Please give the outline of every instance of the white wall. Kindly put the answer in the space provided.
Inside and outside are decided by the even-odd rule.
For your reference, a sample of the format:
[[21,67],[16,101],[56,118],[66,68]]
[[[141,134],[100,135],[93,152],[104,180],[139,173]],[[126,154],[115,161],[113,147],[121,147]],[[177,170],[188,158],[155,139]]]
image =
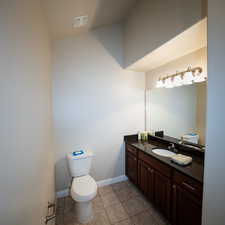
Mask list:
[[205,158],[204,190],[203,211],[203,225],[224,225],[225,223],[225,169],[225,126],[225,103],[224,99],[225,93],[225,74],[224,70],[225,48],[225,13],[224,15],[225,7],[225,1],[217,0],[208,0],[208,96],[207,119],[207,142]]
[[162,0],[139,0],[137,4],[128,18],[126,23],[125,30],[125,66],[129,66],[146,55],[151,52],[155,49],[173,38],[188,28],[196,23],[205,16],[204,9],[205,11],[205,0],[172,0],[168,1]]
[[44,224],[44,217],[46,216],[47,202],[54,198],[54,183],[52,145],[51,110],[50,59],[50,51],[48,35],[43,18],[39,0],[2,0],[0,3],[0,28],[1,32],[0,39],[0,102],[1,106],[0,119],[0,200],[0,225],[37,225]]
[[144,96],[145,76],[141,73],[126,71],[122,69],[123,60],[122,29],[121,25],[115,25],[98,29],[92,32],[82,34],[62,40],[54,42],[54,64],[53,87],[54,127],[55,131],[56,155],[56,184],[57,190],[62,190],[68,187],[69,177],[66,160],[66,153],[82,148],[86,149],[91,148],[94,152],[93,166],[91,173],[96,180],[100,180],[115,177],[124,174],[124,160],[123,135],[128,134],[132,134],[144,129]]

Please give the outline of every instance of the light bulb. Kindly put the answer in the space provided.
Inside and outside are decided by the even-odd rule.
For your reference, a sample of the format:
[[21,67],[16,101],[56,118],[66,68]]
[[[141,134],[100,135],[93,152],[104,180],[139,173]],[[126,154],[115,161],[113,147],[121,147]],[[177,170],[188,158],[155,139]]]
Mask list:
[[202,73],[197,73],[199,74],[195,74],[194,81],[196,83],[198,83],[206,81],[207,76],[206,75]]
[[193,83],[193,78],[194,80],[193,73],[190,71],[189,71],[185,73],[183,77],[183,84],[185,85],[189,85]]
[[174,77],[174,86],[177,87],[182,86],[183,85],[183,81],[181,77],[181,75],[178,75]]
[[173,82],[171,77],[170,77],[166,79],[165,84],[165,88],[173,88],[174,86]]
[[160,79],[157,81],[156,88],[162,88],[164,85],[163,81]]

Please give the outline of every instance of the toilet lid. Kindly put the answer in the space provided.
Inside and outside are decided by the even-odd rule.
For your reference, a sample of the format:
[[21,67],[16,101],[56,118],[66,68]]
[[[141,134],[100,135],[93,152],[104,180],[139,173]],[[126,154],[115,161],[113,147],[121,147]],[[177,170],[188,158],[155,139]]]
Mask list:
[[97,193],[97,185],[94,179],[89,175],[85,175],[85,176],[78,177],[73,179],[71,190],[71,197],[76,201],[80,201],[80,202],[92,200],[96,195]]

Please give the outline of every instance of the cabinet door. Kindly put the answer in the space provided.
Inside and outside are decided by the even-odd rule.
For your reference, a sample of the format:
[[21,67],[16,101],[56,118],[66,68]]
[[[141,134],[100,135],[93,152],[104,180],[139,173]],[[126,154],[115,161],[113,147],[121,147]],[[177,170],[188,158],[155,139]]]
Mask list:
[[138,185],[139,187],[146,196],[152,200],[153,200],[154,193],[153,180],[153,169],[147,164],[142,161],[139,160],[138,165]]
[[148,175],[150,167],[146,164],[139,160],[138,163],[138,186],[144,194],[147,194],[148,192]]
[[154,191],[155,189],[154,196],[154,200],[157,207],[169,220],[170,218],[170,208],[171,194],[171,183],[170,179],[156,171],[154,171]]
[[201,200],[194,196],[193,194],[179,186],[174,184],[173,187],[173,224],[176,225],[201,225],[201,211],[202,207],[201,204]]
[[137,162],[137,158],[128,152],[126,152],[126,174],[129,179],[135,184],[137,184],[137,168],[138,170],[137,165],[138,167]]

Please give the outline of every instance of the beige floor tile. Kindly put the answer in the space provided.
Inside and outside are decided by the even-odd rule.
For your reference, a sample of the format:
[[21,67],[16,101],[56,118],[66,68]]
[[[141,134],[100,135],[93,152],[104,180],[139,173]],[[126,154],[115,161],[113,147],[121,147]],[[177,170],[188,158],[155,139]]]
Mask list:
[[74,209],[75,202],[70,196],[69,196],[65,197],[64,211],[70,211],[73,207]]
[[132,184],[130,185],[129,186],[131,193],[132,196],[142,196],[142,194],[138,189],[137,187],[136,187]]
[[128,187],[115,191],[116,195],[120,201],[121,202],[127,201],[128,200],[132,197],[132,193],[129,187]]
[[149,208],[153,207],[152,203],[143,195],[142,194],[136,197],[140,199],[141,199],[146,206],[148,208]]
[[124,182],[120,182],[118,183],[112,184],[112,187],[114,191],[119,191],[125,188],[126,188],[130,187],[128,186],[128,182],[126,181],[122,181]]
[[95,213],[93,220],[89,223],[86,225],[110,225],[109,219],[105,211],[103,211]]
[[140,195],[141,194],[141,190],[140,192],[139,189],[132,183],[128,180],[127,182],[126,180],[127,185],[131,190],[134,196],[136,195]]
[[102,200],[103,199],[99,196],[97,196],[92,202],[93,211],[96,212],[98,212],[104,210],[104,206]]
[[108,185],[110,186],[104,186],[99,188],[99,193],[101,197],[105,195],[113,192],[112,186]]
[[144,211],[148,209],[149,207],[148,203],[141,197],[134,197],[130,199],[129,200],[122,203],[125,209],[129,216],[133,216]]
[[109,193],[102,196],[101,196],[104,207],[106,207],[114,204],[118,204],[120,203],[119,200],[114,192],[109,192]]
[[127,220],[124,220],[120,222],[113,224],[114,225],[134,225],[133,222],[129,219],[125,219]]
[[67,211],[69,212],[65,212],[64,215],[64,225],[73,225],[77,223],[76,215],[75,215],[74,211]]
[[58,198],[57,201],[57,208],[64,208],[65,204],[65,198]]
[[56,215],[63,215],[64,211],[64,206],[63,208],[59,208],[57,207],[56,211]]
[[156,221],[149,211],[146,211],[144,212],[132,217],[131,219],[134,225],[158,225]]
[[116,204],[109,206],[105,208],[108,215],[109,219],[112,224],[115,223],[119,222],[123,220],[128,219],[128,216],[121,203],[120,204]]
[[55,224],[58,225],[64,225],[64,219],[62,214],[57,214],[56,216],[56,220]]
[[[98,191],[98,194],[92,202],[93,207],[94,219],[89,223],[84,225],[111,225],[109,224],[118,225],[169,225],[168,221],[161,215],[157,209],[152,206],[152,205],[141,193],[133,184],[128,181],[122,182],[108,186],[101,187]],[[57,210],[56,225],[82,225],[77,222],[75,211],[75,203],[71,197],[65,197],[57,200]]]
[[155,219],[157,221],[158,225],[169,225],[169,223],[165,217],[155,208],[152,206],[149,210],[149,211]]

